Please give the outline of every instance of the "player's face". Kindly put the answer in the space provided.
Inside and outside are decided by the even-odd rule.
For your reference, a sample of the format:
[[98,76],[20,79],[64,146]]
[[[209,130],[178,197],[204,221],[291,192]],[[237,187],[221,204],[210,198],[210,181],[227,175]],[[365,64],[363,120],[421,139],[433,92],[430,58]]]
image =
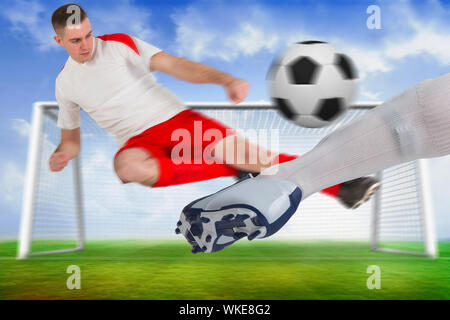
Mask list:
[[62,44],[68,52],[72,58],[79,63],[83,63],[89,60],[91,56],[93,48],[93,39],[91,27],[89,19],[85,18],[79,25],[67,26],[65,28],[65,32],[62,38]]

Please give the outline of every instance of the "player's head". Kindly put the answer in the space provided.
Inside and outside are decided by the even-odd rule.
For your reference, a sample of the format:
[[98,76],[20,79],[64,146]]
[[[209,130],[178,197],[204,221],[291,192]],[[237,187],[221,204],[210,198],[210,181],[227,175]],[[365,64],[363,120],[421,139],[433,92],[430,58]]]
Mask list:
[[54,38],[57,43],[65,48],[71,57],[76,61],[80,63],[84,63],[90,59],[93,48],[93,40],[90,22],[84,10],[78,5],[73,3],[62,6],[55,10],[52,16],[52,24],[56,34]]

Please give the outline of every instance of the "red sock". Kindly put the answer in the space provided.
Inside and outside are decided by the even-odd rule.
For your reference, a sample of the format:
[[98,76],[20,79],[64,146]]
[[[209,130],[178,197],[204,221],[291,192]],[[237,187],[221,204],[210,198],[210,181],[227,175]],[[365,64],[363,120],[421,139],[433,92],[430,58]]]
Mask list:
[[337,185],[324,189],[319,192],[321,192],[328,195],[332,197],[337,197],[338,195],[339,190],[341,186],[341,184],[337,184]]
[[[293,160],[299,157],[297,156],[299,155],[280,154],[272,160],[272,165],[280,163],[282,163]],[[337,185],[324,189],[319,192],[321,192],[328,195],[332,197],[337,197],[341,184],[337,184]]]
[[280,153],[273,159],[271,164],[273,165],[290,161],[295,159],[298,158],[298,155],[292,155],[281,153]]

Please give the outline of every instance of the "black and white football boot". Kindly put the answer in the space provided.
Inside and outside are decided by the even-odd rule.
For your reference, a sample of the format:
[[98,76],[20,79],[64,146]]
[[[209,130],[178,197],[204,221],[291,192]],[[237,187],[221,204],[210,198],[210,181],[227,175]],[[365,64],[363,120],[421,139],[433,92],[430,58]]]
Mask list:
[[261,173],[257,172],[251,172],[245,171],[239,170],[241,171],[238,171],[235,177],[238,181],[241,180],[249,178],[253,178],[259,175]]
[[213,194],[196,200],[187,205],[182,211],[175,232],[184,235],[186,239],[193,247],[192,252],[214,252],[224,249],[240,239],[246,237],[250,240],[268,237],[280,230],[297,210],[302,198],[301,188],[291,182],[279,180],[253,178],[249,176],[232,185]]
[[365,202],[369,200],[372,195],[380,188],[381,184],[378,180],[372,177],[363,177],[342,183],[340,187],[338,192],[337,199],[346,207],[350,209],[356,209]]

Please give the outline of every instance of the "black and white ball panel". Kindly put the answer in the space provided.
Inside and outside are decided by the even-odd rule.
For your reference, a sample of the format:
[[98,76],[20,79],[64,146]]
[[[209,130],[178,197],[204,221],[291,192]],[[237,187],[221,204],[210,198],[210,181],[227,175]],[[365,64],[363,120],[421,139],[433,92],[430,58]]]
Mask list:
[[280,66],[277,73],[276,72],[275,80],[273,84],[273,88],[272,97],[281,98],[287,99],[292,107],[292,113],[297,114],[312,114],[314,111],[315,105],[317,101],[317,97],[321,94],[319,86],[315,85],[296,85],[294,91],[291,85],[287,70],[288,68],[284,66]]
[[304,85],[313,84],[317,83],[318,77],[322,66],[314,60],[309,57],[302,56],[293,61],[289,64],[286,67],[288,75],[288,79],[290,84],[300,85]]
[[321,127],[329,124],[338,118],[345,112],[355,95],[357,77],[357,73],[350,58],[339,52],[330,44],[318,41],[307,41],[307,42],[294,44],[281,56],[274,60],[267,77],[272,100],[282,114],[287,118],[304,127]]
[[345,100],[342,98],[326,98],[328,99],[323,99],[319,101],[316,107],[315,112],[315,116],[321,120],[326,121],[332,121],[338,117],[344,110],[345,106]]
[[322,67],[321,73],[318,79],[317,86],[320,91],[320,97],[325,98],[342,97],[348,102],[350,102],[354,94],[355,87],[352,81],[348,81],[343,79],[340,71],[336,67],[335,65],[327,65]]
[[335,61],[334,63],[337,67],[341,73],[343,78],[347,80],[353,80],[358,78],[357,72],[355,67],[353,63],[349,57],[343,54],[337,54],[335,57]]

